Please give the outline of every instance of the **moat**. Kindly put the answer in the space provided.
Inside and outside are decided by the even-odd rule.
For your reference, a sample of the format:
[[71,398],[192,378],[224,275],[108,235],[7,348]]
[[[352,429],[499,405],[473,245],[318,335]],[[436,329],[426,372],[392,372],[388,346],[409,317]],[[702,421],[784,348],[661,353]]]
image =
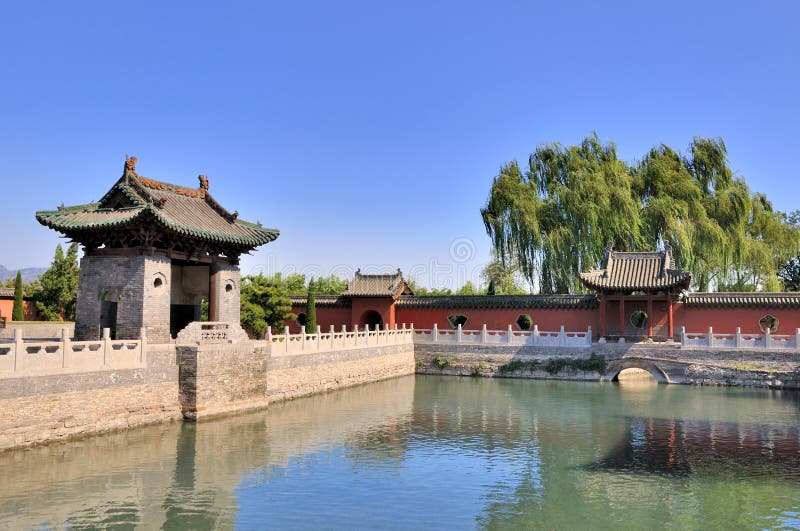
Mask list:
[[0,527],[13,529],[44,528],[164,528],[168,529],[239,528],[313,529],[393,528],[402,529],[533,528],[556,529],[597,528],[800,528],[800,392],[737,388],[653,385],[644,382],[613,384],[424,376],[408,376],[272,405],[262,412],[195,423],[170,423],[0,454]]

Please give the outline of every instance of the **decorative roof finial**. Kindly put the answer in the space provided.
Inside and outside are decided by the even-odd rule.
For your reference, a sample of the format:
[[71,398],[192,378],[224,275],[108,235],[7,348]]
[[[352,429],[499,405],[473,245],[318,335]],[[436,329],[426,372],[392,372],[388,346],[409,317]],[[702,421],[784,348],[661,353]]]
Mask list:
[[198,177],[200,184],[200,189],[207,191],[208,191],[209,187],[209,181],[207,177],[202,174],[198,176]]
[[128,171],[135,172],[136,162],[137,164],[137,159],[135,156],[129,157],[126,154],[125,166],[125,170]]

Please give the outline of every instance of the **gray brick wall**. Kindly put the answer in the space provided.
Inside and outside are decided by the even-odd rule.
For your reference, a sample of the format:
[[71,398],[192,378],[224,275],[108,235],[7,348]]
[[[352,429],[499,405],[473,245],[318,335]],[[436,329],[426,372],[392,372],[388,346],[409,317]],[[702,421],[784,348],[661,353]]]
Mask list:
[[236,323],[240,323],[240,297],[241,277],[240,272],[238,267],[233,265],[220,263],[216,263],[211,265],[211,275],[216,275],[216,282],[211,284],[215,291],[213,295],[217,303],[218,312],[217,317],[217,321]]

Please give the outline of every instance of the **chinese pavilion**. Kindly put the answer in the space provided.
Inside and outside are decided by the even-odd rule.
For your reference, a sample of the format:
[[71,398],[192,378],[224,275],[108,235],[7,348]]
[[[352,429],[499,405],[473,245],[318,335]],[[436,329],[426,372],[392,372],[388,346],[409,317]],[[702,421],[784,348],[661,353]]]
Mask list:
[[580,281],[586,287],[596,292],[599,302],[599,337],[652,336],[672,338],[674,333],[674,305],[679,294],[690,287],[692,274],[676,269],[670,245],[662,251],[650,252],[616,252],[609,245],[607,249],[604,267],[580,274]]
[[200,174],[198,188],[188,188],[146,178],[136,172],[136,157],[126,158],[122,176],[98,202],[35,213],[39,222],[82,244],[85,254],[81,262],[75,332],[76,339],[98,339],[103,328],[111,328],[113,338],[136,339],[143,328],[151,342],[167,341],[188,324],[200,318],[201,301],[209,301],[209,320],[239,323],[240,312],[238,263],[240,255],[276,239],[280,231],[238,219],[238,213],[225,210],[209,193],[209,180]]
[[391,327],[395,327],[396,321],[395,301],[402,296],[413,295],[413,292],[403,277],[402,272],[398,268],[395,274],[362,274],[359,268],[341,296],[351,299],[351,309],[352,321],[361,325],[371,326],[387,324]]

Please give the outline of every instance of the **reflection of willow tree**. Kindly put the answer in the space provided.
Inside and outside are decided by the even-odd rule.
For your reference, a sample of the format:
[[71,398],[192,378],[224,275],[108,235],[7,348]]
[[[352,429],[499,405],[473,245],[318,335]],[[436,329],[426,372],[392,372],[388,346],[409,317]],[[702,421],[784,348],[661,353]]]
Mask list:
[[698,289],[706,290],[713,286],[734,290],[777,289],[779,284],[776,274],[777,268],[798,251],[798,229],[787,222],[784,213],[775,211],[764,195],[751,193],[744,180],[735,177],[728,164],[726,148],[722,140],[694,138],[687,157],[664,145],[653,149],[633,166],[619,160],[614,143],[602,144],[596,134],[586,138],[580,145],[564,147],[558,144],[541,146],[530,155],[528,167],[524,172],[515,161],[505,165],[493,182],[488,202],[481,212],[486,229],[500,258],[517,263],[527,279],[544,293],[579,292],[578,274],[600,265],[607,244],[612,244],[616,250],[653,250],[667,244],[673,245],[677,265],[692,272]]

